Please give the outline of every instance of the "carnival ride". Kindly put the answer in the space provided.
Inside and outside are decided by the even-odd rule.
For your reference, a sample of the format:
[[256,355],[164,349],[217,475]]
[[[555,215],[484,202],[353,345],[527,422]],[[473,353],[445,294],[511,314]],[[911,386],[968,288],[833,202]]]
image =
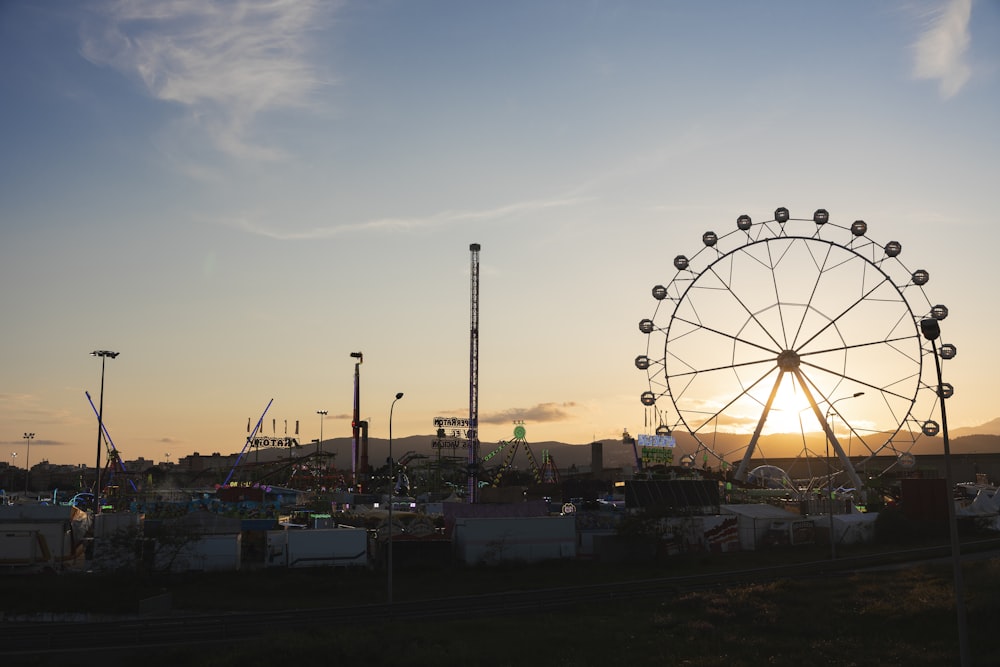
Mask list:
[[[133,494],[139,491],[134,479],[135,474],[129,471],[122,460],[120,454],[111,437],[106,424],[101,417],[100,413],[94,403],[89,391],[85,391],[86,397],[95,415],[98,419],[105,443],[106,453],[106,463],[101,479],[103,480],[102,489],[93,489],[95,496],[99,497],[107,495],[111,492],[117,497],[122,495],[122,491],[130,490]],[[116,476],[124,478],[124,482],[128,485],[127,489],[122,489],[115,480]]]
[[[671,408],[677,419],[660,425],[667,431],[686,431],[696,442],[690,461],[710,457],[726,470],[735,465],[734,480],[747,481],[752,457],[767,459],[759,441],[764,433],[795,433],[800,459],[807,461],[807,477],[791,483],[801,494],[842,475],[846,485],[859,489],[864,485],[856,469],[876,456],[895,456],[898,466],[912,465],[911,449],[921,437],[937,435],[939,428],[932,416],[953,389],[934,378],[933,343],[920,337],[922,320],[944,320],[949,310],[943,305],[932,305],[923,290],[930,277],[926,269],[908,270],[901,262],[902,245],[894,240],[883,245],[868,237],[868,224],[859,219],[847,225],[837,224],[826,210],[818,209],[811,219],[792,218],[786,208],[777,208],[772,219],[756,223],[747,215],[738,216],[735,230],[722,234],[706,231],[694,256],[676,255],[672,280],[651,288],[656,307],[652,317],[640,320],[638,329],[647,336],[646,353],[635,357],[635,366],[647,374],[648,388],[639,399],[647,409],[661,404]],[[741,449],[723,450],[717,446],[717,433],[750,433]],[[758,471],[771,483],[787,484],[774,470]],[[823,458],[820,447],[832,448],[838,466]],[[941,345],[941,359],[955,357],[955,346]],[[842,438],[848,439],[851,455],[843,447]]]
[[526,430],[522,421],[516,421],[513,433],[514,438],[510,441],[501,440],[496,448],[482,458],[481,465],[483,466],[500,453],[504,451],[504,456],[499,466],[487,472],[490,486],[497,487],[503,485],[505,477],[513,470],[512,465],[515,455],[520,448],[524,449],[528,462],[532,480],[537,484],[542,483],[543,479],[542,470],[539,466],[531,448],[525,438]]
[[541,483],[546,484],[561,484],[560,474],[557,466],[549,451],[545,448],[542,452],[543,464],[540,473]]

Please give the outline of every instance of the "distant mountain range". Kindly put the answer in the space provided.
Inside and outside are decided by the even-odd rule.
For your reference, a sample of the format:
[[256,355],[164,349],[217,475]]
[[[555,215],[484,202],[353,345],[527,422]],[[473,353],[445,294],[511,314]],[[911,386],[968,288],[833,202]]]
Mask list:
[[975,435],[980,436],[1000,435],[1000,418],[996,418],[986,423],[975,427],[965,427],[950,429],[949,437],[956,438]]
[[[814,455],[825,456],[826,441],[822,433],[807,434],[805,444],[800,434],[781,434],[761,436],[755,458],[785,458],[799,456],[806,447]],[[1000,453],[1000,417],[979,426],[954,429],[949,432],[951,452],[955,454]],[[543,452],[547,451],[557,466],[562,470],[573,466],[590,466],[592,461],[592,448],[590,443],[578,444],[546,441],[528,443],[538,464],[543,465]],[[467,457],[467,450],[459,448],[440,451],[432,446],[434,435],[418,435],[393,439],[393,455],[398,460],[410,451],[419,457],[453,456],[463,458]],[[601,451],[603,468],[625,467],[634,464],[635,455],[632,445],[623,443],[621,439],[602,441]],[[742,453],[749,439],[749,434],[728,434],[720,433],[713,436],[712,446],[716,452],[733,452],[727,459],[734,462]],[[323,441],[323,451],[335,454],[335,467],[349,469],[351,458],[351,438],[336,438]],[[369,463],[376,469],[384,464],[388,453],[387,440],[369,438]],[[944,450],[941,436],[930,438],[921,438],[911,452],[917,455],[938,454]],[[678,454],[695,452],[696,443],[689,433],[674,433],[677,441]],[[261,450],[261,458],[280,458],[287,450]],[[513,464],[522,468],[527,465],[526,454],[519,450]],[[481,455],[492,451],[499,443],[485,442],[481,444]],[[303,445],[297,456],[314,452],[316,444]],[[850,450],[850,443],[844,441],[845,448],[852,457],[863,453],[856,448]]]

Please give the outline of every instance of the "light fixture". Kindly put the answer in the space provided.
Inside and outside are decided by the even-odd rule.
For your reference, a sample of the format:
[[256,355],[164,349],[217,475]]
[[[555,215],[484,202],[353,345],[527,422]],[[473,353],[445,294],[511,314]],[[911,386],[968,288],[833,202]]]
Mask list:
[[827,435],[826,442],[826,455],[828,471],[828,492],[827,499],[829,523],[829,535],[831,554],[831,560],[836,560],[836,549],[834,536],[833,513],[833,494],[832,483],[833,477],[832,466],[830,461],[829,446],[831,441],[834,437],[832,428],[830,425],[831,413],[838,402],[859,397],[864,395],[864,391],[859,391],[849,396],[842,397],[831,402],[827,409],[825,426]]
[[25,491],[26,496],[29,489],[30,463],[30,441],[35,438],[35,433],[31,432],[32,433],[25,432],[23,436],[27,444],[26,458]]
[[392,559],[393,547],[393,494],[395,482],[394,463],[392,456],[392,420],[393,410],[396,402],[405,395],[401,392],[397,392],[391,404],[389,418],[388,462],[389,470],[388,510],[387,537],[387,603],[391,606],[393,599],[393,583],[392,579],[393,571],[393,563]]
[[101,358],[101,383],[100,398],[98,414],[98,431],[96,457],[95,472],[94,501],[94,513],[98,515],[101,511],[100,491],[101,479],[101,469],[100,465],[103,430],[103,402],[105,367],[105,363],[108,358],[115,359],[120,353],[107,350],[94,350],[90,355]]

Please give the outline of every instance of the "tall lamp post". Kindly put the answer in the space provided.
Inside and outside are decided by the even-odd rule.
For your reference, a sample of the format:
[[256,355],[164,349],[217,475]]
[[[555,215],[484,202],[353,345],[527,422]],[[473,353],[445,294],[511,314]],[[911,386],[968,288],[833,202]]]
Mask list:
[[14,485],[14,468],[17,456],[17,452],[12,451],[10,454],[10,458],[11,460],[9,470],[9,484],[12,489]]
[[25,490],[26,496],[29,491],[30,462],[30,442],[35,437],[35,433],[29,433],[25,432],[23,436],[27,443],[26,460]]
[[95,514],[99,514],[101,510],[100,494],[101,474],[100,459],[101,461],[101,451],[103,432],[103,399],[105,370],[106,358],[114,359],[121,353],[104,350],[96,350],[91,353],[92,356],[101,357],[101,384],[98,417],[98,430],[95,471],[94,501],[95,505]]
[[356,359],[354,370],[353,413],[352,416],[352,466],[351,491],[358,491],[358,456],[359,438],[361,426],[360,421],[360,366],[363,362],[363,352],[350,352],[350,357]]
[[318,410],[316,414],[320,415],[320,434],[318,443],[317,452],[322,452],[323,434],[323,423],[324,417],[328,414],[328,410]]
[[852,395],[839,398],[830,403],[826,413],[826,425],[827,429],[826,448],[826,455],[828,470],[828,493],[827,498],[829,525],[829,536],[831,552],[831,560],[836,560],[836,549],[834,535],[833,512],[833,492],[832,485],[833,477],[832,468],[829,451],[831,438],[833,437],[833,427],[830,425],[831,413],[838,402],[862,396],[865,392],[857,392]]
[[941,356],[949,359],[955,356],[956,348],[951,344],[942,345],[940,355],[935,341],[940,335],[939,319],[943,319],[947,314],[947,309],[943,306],[934,306],[931,314],[937,316],[921,320],[920,325],[922,335],[931,343],[938,381],[937,394],[940,400],[941,424],[947,488],[947,504],[953,571],[954,589],[959,637],[960,664],[964,667],[971,665],[964,596],[964,588],[960,549],[953,493],[954,486],[950,454],[950,446],[946,410],[946,401],[953,393],[952,386],[943,382],[941,364]]
[[392,452],[392,420],[393,410],[396,402],[403,397],[403,393],[398,391],[390,407],[389,424],[388,456],[389,476],[388,511],[387,564],[387,602],[390,606],[393,601],[393,538],[392,534],[393,530],[393,495],[395,480],[395,476],[394,471],[395,467]]

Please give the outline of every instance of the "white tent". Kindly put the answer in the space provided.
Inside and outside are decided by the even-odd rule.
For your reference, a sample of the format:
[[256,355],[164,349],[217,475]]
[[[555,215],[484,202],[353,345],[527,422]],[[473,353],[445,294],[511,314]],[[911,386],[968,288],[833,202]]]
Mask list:
[[984,516],[1000,514],[1000,499],[995,488],[981,488],[976,495],[972,502],[967,506],[957,508],[956,513],[959,516]]
[[873,542],[875,535],[875,523],[878,517],[878,513],[854,513],[846,514],[833,514],[833,538],[838,545],[864,544]]
[[[744,550],[756,550],[762,543],[762,538],[772,529],[772,524],[784,522],[788,524],[803,520],[800,515],[764,503],[756,504],[742,504],[720,505],[720,514],[736,515],[739,520],[740,547]],[[811,519],[808,523],[812,523]]]

